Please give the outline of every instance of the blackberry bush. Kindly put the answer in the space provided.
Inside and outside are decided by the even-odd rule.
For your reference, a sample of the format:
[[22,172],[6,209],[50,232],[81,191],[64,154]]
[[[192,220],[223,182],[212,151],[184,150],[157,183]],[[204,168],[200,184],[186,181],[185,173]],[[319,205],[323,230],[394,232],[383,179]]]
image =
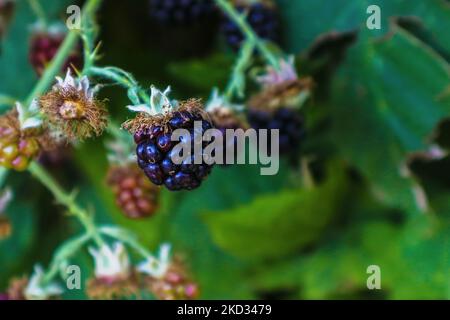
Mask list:
[[[247,21],[257,35],[263,39],[275,42],[278,42],[280,38],[280,26],[278,14],[275,5],[270,1],[260,1],[260,2],[241,0],[236,0],[234,3],[237,10],[241,13],[246,14]],[[245,38],[244,35],[238,25],[228,17],[224,17],[223,19],[221,28],[227,42],[235,50],[239,49]]]
[[[166,97],[164,104],[165,112],[151,115],[152,111],[144,112],[140,112],[136,118],[125,123],[124,127],[134,133],[134,140],[137,145],[136,152],[138,164],[152,182],[157,185],[165,185],[170,191],[189,190],[193,190],[200,186],[203,180],[208,176],[213,166],[202,161],[201,164],[194,164],[194,145],[198,139],[200,141],[205,131],[213,127],[212,123],[207,118],[200,102],[193,99],[180,103],[179,107],[174,108]],[[177,129],[185,129],[190,132],[191,152],[191,157],[185,158],[183,164],[176,164],[172,161],[174,154],[174,148],[178,142],[171,142],[172,132]],[[198,132],[194,131],[194,123],[202,124]],[[209,143],[201,141],[201,148],[206,147]],[[152,95],[158,94],[158,90],[153,89]],[[183,142],[181,138],[179,142]]]
[[121,208],[123,213],[128,217],[134,219],[149,217],[155,213],[158,207],[159,189],[150,182],[139,168],[134,164],[118,166],[111,167],[107,178],[107,182],[112,188],[115,195],[117,205]]
[[214,5],[212,0],[149,0],[150,11],[150,15],[158,21],[159,23],[167,25],[183,25],[190,24],[203,18],[212,13],[214,9]]

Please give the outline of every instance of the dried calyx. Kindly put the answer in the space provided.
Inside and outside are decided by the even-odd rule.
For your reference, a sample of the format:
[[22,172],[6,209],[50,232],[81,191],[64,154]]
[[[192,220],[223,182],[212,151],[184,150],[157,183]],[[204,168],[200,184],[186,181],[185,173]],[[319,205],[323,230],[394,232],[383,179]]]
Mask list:
[[103,103],[95,98],[95,94],[96,88],[91,88],[88,77],[84,76],[80,79],[74,78],[71,74],[70,69],[68,69],[65,79],[57,77],[57,83],[53,86],[52,90],[40,98],[40,102],[42,110],[52,129],[59,132],[70,140],[87,138],[100,135],[107,125],[107,112]]
[[250,99],[248,103],[249,107],[258,109],[273,110],[277,109],[281,107],[297,109],[300,108],[309,97],[314,86],[313,80],[309,77],[299,78],[295,69],[293,56],[287,60],[280,60],[280,67],[277,71],[274,67],[267,67],[267,73],[257,78],[257,80],[262,87],[262,91]]
[[95,299],[113,299],[132,296],[138,294],[139,288],[136,276],[131,267],[130,261],[124,245],[118,241],[112,247],[106,244],[98,249],[90,248],[89,250],[94,259],[95,265],[95,277],[88,280],[87,287],[87,293],[90,298]]
[[212,120],[214,124],[214,126],[220,130],[231,129],[246,128],[247,126],[244,120],[240,115],[244,109],[244,105],[235,104],[231,103],[225,96],[221,95],[217,89],[214,89],[208,102],[205,108]]

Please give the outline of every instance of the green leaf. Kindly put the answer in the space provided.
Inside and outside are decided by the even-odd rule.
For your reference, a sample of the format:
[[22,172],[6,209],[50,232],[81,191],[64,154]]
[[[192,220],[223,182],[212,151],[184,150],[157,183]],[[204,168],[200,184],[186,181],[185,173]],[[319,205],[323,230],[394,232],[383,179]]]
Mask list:
[[213,87],[218,87],[223,88],[226,84],[233,66],[233,58],[223,54],[214,54],[205,59],[197,59],[169,64],[169,71],[173,77],[187,84],[197,91],[200,90],[202,94],[209,95],[209,93]]
[[310,190],[304,189],[285,190],[272,194],[258,197],[250,203],[236,208],[220,212],[214,212],[204,216],[204,220],[208,225],[213,239],[220,247],[236,256],[246,259],[266,259],[279,258],[293,253],[316,241],[320,236],[332,217],[337,214],[345,194],[346,186],[341,169],[335,168],[326,182]]
[[333,32],[345,32],[365,28],[367,19],[370,15],[365,12],[370,5],[378,5],[381,10],[381,30],[370,31],[373,36],[385,35],[389,30],[390,19],[395,16],[405,16],[416,17],[432,34],[433,38],[450,52],[450,36],[441,30],[450,30],[450,5],[444,0],[430,0],[426,1],[418,0],[361,0],[357,1],[351,0],[304,0],[300,1],[282,0],[277,0],[285,31],[285,40],[288,50],[295,53],[305,49],[317,38],[324,33]]
[[391,205],[404,208],[411,212],[417,212],[424,209],[418,202],[417,196],[419,188],[412,178],[405,173],[404,164],[407,153],[425,148],[428,144],[426,140],[438,122],[450,113],[450,96],[444,95],[450,81],[450,66],[432,50],[410,34],[396,27],[389,38],[377,42],[364,33],[361,43],[349,51],[349,55],[335,83],[331,105],[335,123],[332,137],[344,156],[363,172],[372,184],[376,195],[383,201]]

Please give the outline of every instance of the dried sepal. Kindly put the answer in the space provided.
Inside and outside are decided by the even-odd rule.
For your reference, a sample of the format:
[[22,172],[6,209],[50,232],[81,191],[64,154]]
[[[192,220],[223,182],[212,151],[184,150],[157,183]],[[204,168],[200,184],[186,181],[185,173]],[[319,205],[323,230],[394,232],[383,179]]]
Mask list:
[[170,130],[168,123],[172,116],[172,112],[186,112],[194,116],[198,116],[199,118],[208,119],[209,117],[205,111],[204,111],[202,102],[198,99],[190,99],[185,101],[181,102],[174,108],[174,107],[168,112],[151,115],[146,112],[138,112],[135,118],[127,120],[126,122],[122,124],[123,128],[134,134],[135,133],[152,127],[156,125],[161,126],[166,131]]
[[105,244],[98,249],[90,248],[89,250],[94,259],[95,265],[95,277],[91,278],[87,283],[87,294],[92,299],[113,299],[130,296],[138,293],[139,287],[134,273],[130,266],[130,261],[124,245],[120,242],[117,242],[111,247]]
[[304,101],[308,99],[314,86],[314,80],[310,77],[302,78],[283,82],[279,84],[266,87],[258,94],[250,98],[248,102],[249,107],[256,109],[271,110],[275,110],[281,107],[294,108],[302,105]]
[[28,285],[29,281],[28,277],[24,276],[22,277],[14,278],[10,280],[9,285],[7,291],[7,296],[8,300],[27,300],[24,293],[25,289]]
[[139,284],[136,275],[133,273],[128,276],[123,278],[116,278],[110,281],[106,279],[100,278],[92,278],[87,281],[86,288],[86,293],[90,299],[99,300],[108,300],[124,298],[129,297],[138,296],[140,291]]
[[214,89],[208,102],[205,108],[209,115],[212,121],[217,128],[236,129],[240,128],[244,129],[248,126],[240,114],[244,109],[244,105],[235,104],[231,103],[224,96],[219,94],[218,90]]
[[197,299],[199,295],[199,286],[192,278],[181,259],[175,257],[167,268],[164,274],[158,277],[147,276],[144,280],[146,286],[159,300],[190,300]]
[[52,129],[60,132],[70,140],[87,138],[101,135],[107,124],[107,112],[103,102],[96,99],[94,94],[95,89],[90,88],[89,80],[85,76],[78,80],[72,76],[69,68],[64,79],[58,77],[57,82],[49,92],[40,98],[41,109]]

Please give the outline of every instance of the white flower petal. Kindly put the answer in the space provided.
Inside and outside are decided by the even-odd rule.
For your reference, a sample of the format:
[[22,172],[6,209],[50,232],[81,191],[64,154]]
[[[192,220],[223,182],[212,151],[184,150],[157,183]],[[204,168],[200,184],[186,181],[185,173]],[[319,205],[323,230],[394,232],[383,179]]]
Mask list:
[[45,300],[51,297],[56,295],[60,295],[63,291],[63,290],[59,285],[55,283],[50,283],[42,286],[42,281],[44,276],[44,272],[41,266],[35,265],[34,272],[29,281],[27,286],[24,291],[25,297],[29,300]]
[[130,263],[128,255],[125,248],[122,243],[118,242],[113,245],[113,248],[107,245],[104,245],[98,250],[91,248],[88,249],[94,259],[95,265],[95,273],[96,277],[105,277],[128,276],[130,269]]
[[26,129],[40,127],[42,124],[42,120],[34,117],[30,118],[29,118],[24,121],[23,122],[21,125],[21,129]]
[[127,106],[128,109],[135,112],[143,112],[148,114],[153,115],[153,113],[148,105],[142,104],[140,105],[131,105]]

